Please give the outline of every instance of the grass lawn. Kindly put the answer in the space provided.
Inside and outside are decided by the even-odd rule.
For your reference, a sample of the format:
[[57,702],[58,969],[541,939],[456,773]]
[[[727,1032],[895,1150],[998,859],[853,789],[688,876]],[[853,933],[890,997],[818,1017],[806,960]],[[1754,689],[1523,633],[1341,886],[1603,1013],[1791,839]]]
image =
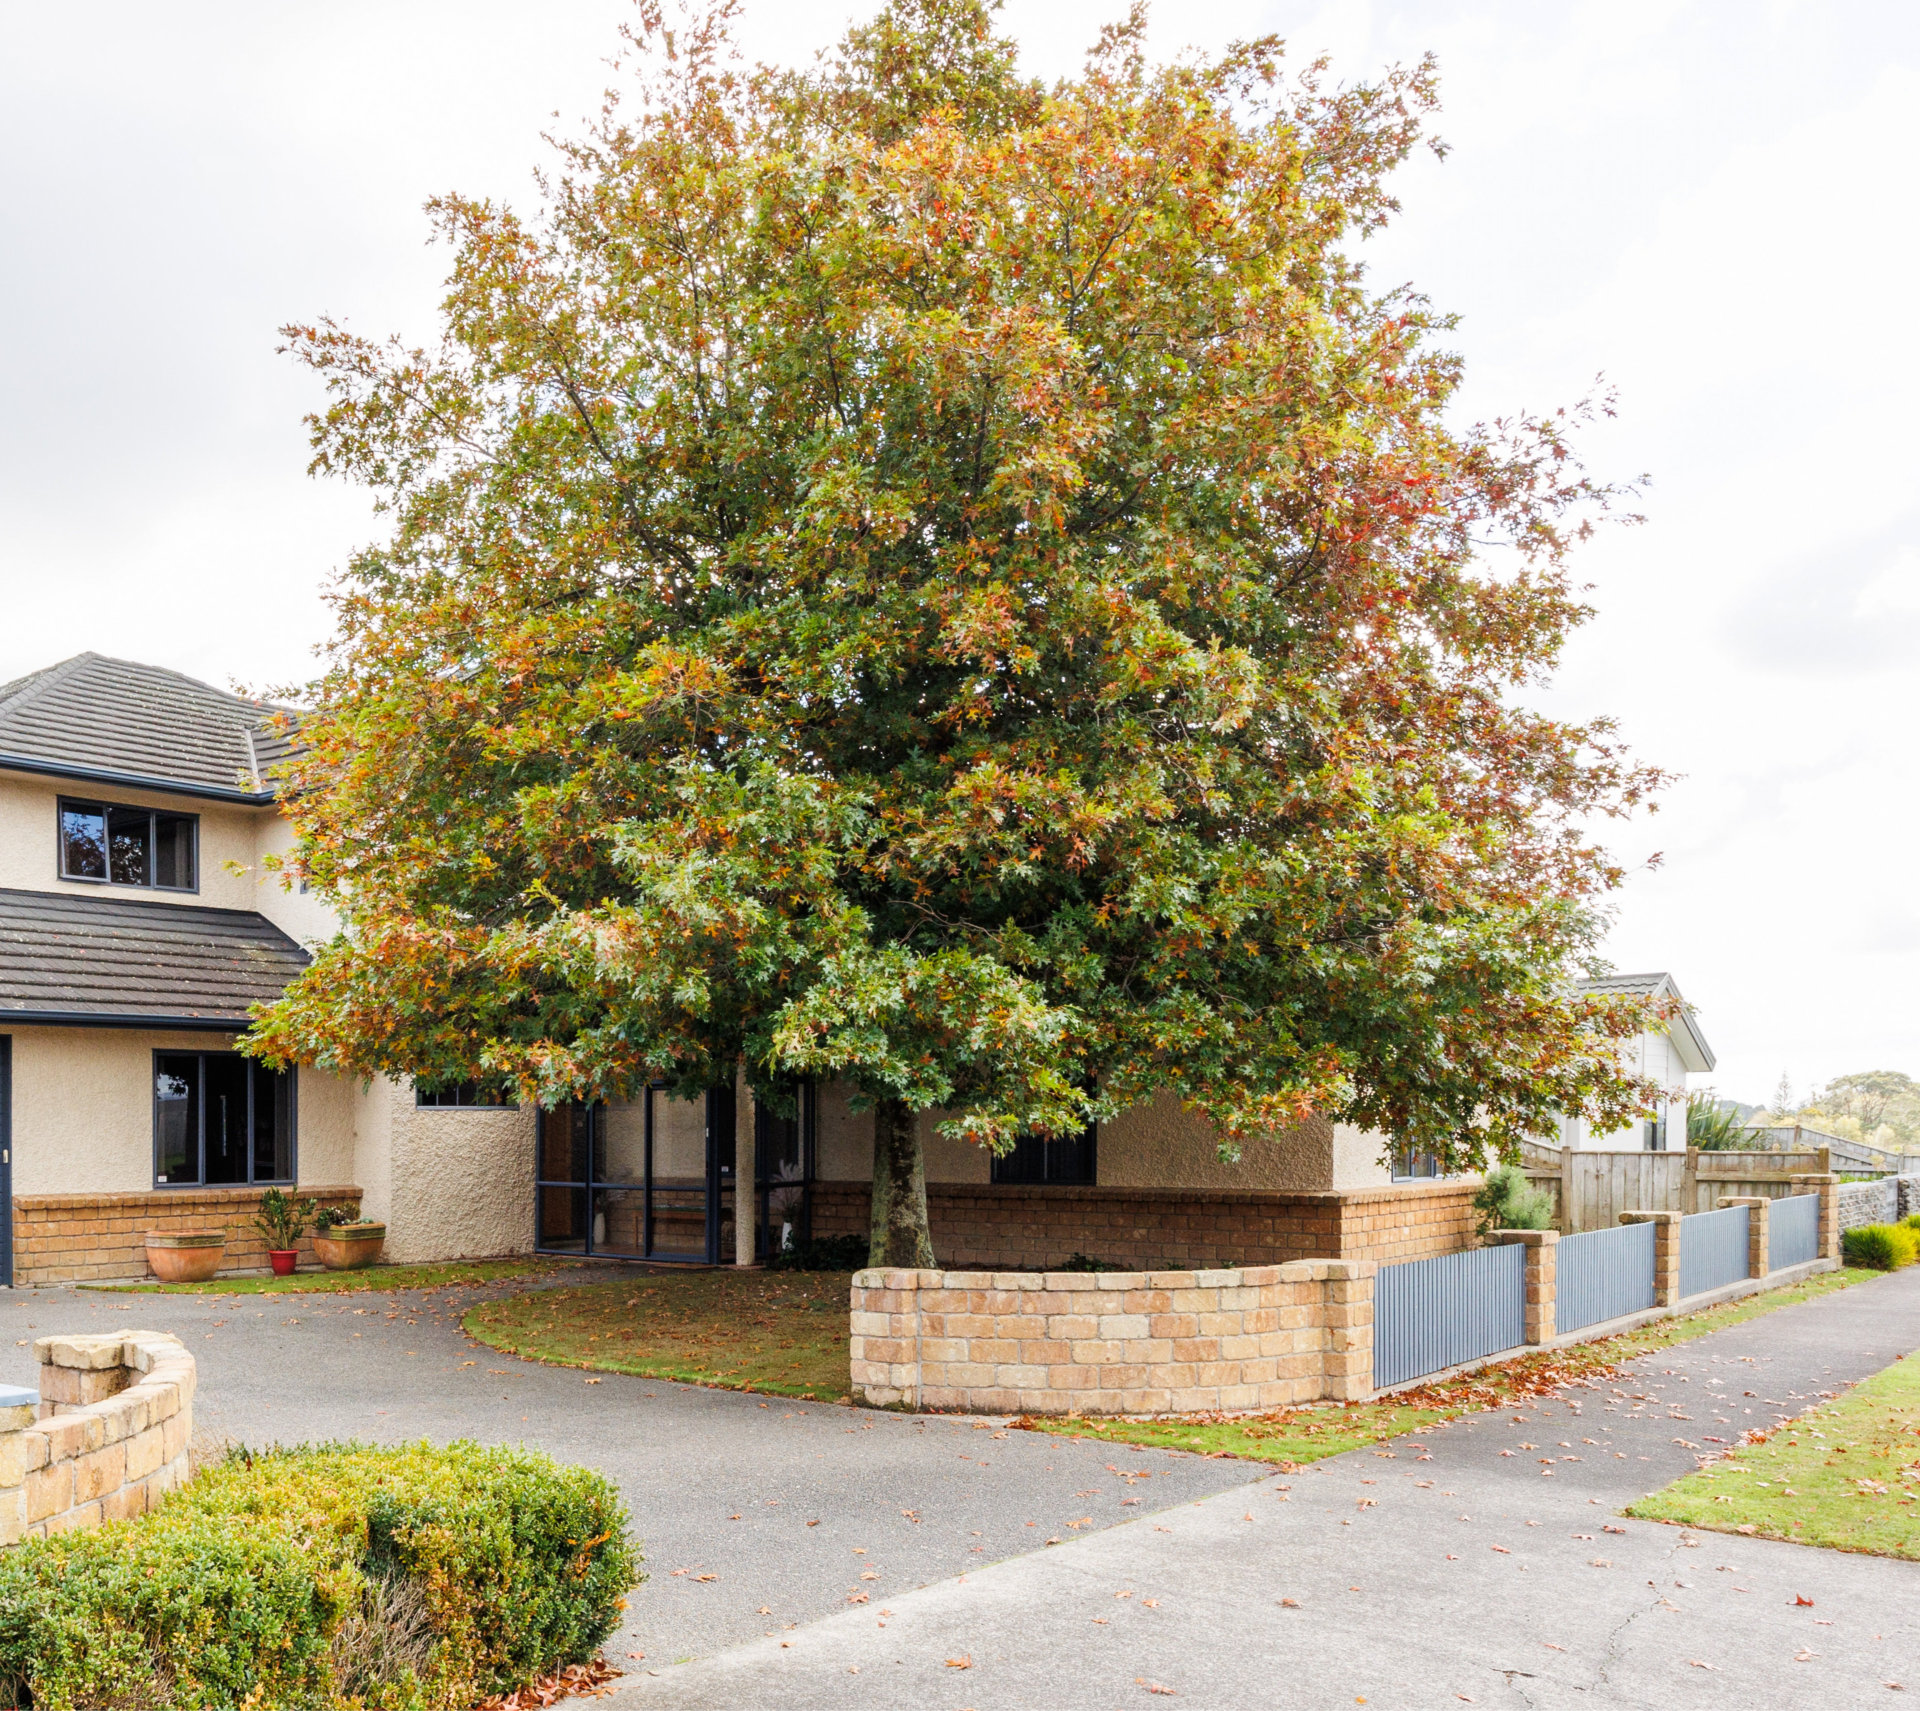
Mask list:
[[1565,1384],[1598,1382],[1628,1360],[1884,1274],[1867,1270],[1840,1270],[1600,1341],[1523,1357],[1449,1381],[1421,1386],[1372,1403],[1312,1406],[1252,1416],[1204,1416],[1173,1420],[1114,1420],[1069,1417],[1027,1418],[1020,1424],[1045,1432],[1297,1465],[1383,1441],[1473,1413],[1505,1407]]
[[564,1267],[565,1262],[524,1259],[408,1265],[376,1265],[350,1271],[297,1272],[285,1277],[218,1278],[204,1282],[78,1285],[108,1292],[146,1292],[176,1294],[251,1294],[322,1293],[435,1288],[453,1285],[470,1285],[541,1276]]
[[829,1401],[840,1400],[850,1392],[848,1318],[850,1275],[845,1273],[699,1271],[640,1274],[609,1283],[540,1291],[484,1303],[466,1313],[463,1326],[477,1339],[504,1352],[563,1365]]
[[1836,1549],[1920,1560],[1920,1353],[1912,1354],[1790,1423],[1630,1507],[1628,1514],[1700,1528],[1759,1535]]

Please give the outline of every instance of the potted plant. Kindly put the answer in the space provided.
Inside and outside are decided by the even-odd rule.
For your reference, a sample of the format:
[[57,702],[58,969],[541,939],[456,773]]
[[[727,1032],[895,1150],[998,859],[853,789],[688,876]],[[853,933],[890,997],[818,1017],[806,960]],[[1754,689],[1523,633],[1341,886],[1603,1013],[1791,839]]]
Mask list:
[[197,1282],[211,1279],[219,1270],[224,1259],[225,1229],[206,1231],[165,1232],[149,1231],[145,1237],[145,1251],[150,1270],[160,1282]]
[[296,1200],[278,1188],[268,1188],[263,1195],[259,1211],[253,1222],[265,1242],[274,1276],[287,1276],[295,1271],[298,1259],[297,1242],[315,1216],[316,1202],[312,1199]]
[[329,1270],[356,1269],[374,1264],[380,1257],[387,1229],[386,1224],[362,1218],[351,1209],[322,1208],[315,1218],[314,1249]]

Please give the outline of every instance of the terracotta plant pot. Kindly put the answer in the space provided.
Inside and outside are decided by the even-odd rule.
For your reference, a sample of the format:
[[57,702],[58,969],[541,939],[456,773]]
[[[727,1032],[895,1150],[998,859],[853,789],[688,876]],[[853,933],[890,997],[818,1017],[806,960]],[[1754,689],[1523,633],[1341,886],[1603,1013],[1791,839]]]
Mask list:
[[149,1232],[145,1238],[145,1251],[150,1270],[161,1282],[196,1282],[211,1279],[224,1263],[225,1231],[200,1231],[173,1233]]
[[291,1276],[296,1268],[299,1256],[297,1248],[284,1250],[268,1250],[268,1256],[274,1276]]
[[315,1252],[328,1270],[350,1270],[372,1265],[380,1258],[386,1234],[385,1224],[366,1224],[354,1226],[335,1226],[326,1231],[316,1231],[313,1240]]

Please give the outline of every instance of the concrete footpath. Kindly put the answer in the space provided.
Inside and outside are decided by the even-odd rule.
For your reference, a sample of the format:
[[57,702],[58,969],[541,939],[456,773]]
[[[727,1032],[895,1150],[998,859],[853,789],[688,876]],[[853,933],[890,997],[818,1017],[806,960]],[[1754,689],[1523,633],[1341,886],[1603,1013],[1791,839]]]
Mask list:
[[1899,1706],[1920,1693],[1920,1565],[1620,1519],[1622,1506],[1664,1485],[1747,1427],[1789,1417],[1920,1346],[1920,1267],[1648,1356],[1619,1380],[1256,1481],[925,1587],[849,1606],[831,1618],[673,1669],[633,1665],[616,1698],[637,1707],[720,1708],[1100,1711],[1173,1697],[1193,1707],[1372,1707],[1379,1711],[1429,1711],[1442,1706],[1715,1708]]

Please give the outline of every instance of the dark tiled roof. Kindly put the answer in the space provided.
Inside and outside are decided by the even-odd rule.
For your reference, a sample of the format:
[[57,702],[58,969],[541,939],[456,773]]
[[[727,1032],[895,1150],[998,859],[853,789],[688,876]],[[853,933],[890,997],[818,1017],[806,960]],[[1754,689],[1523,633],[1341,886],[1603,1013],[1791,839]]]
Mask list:
[[0,767],[17,766],[75,777],[263,801],[272,793],[262,774],[286,753],[286,738],[262,725],[275,709],[266,703],[246,700],[178,673],[86,652],[0,687]]
[[1701,1029],[1694,1008],[1686,1002],[1669,972],[1652,972],[1615,974],[1577,981],[1577,989],[1584,992],[1633,993],[1658,998],[1669,996],[1680,1002],[1676,1041],[1689,1071],[1712,1071],[1717,1060]]
[[245,1025],[249,1005],[276,998],[309,960],[299,945],[257,913],[100,896],[0,890],[0,1028],[9,1021],[174,1022],[192,1026]]

